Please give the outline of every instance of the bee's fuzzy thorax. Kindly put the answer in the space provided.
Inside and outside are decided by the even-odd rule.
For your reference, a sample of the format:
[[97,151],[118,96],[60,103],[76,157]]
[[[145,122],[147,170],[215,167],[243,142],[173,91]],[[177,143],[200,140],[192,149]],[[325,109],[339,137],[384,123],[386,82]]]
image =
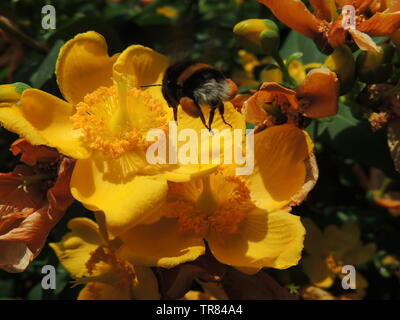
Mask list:
[[201,105],[214,105],[216,101],[227,101],[230,95],[231,89],[228,83],[224,80],[218,81],[214,79],[210,79],[202,84],[194,90],[193,95],[198,103]]

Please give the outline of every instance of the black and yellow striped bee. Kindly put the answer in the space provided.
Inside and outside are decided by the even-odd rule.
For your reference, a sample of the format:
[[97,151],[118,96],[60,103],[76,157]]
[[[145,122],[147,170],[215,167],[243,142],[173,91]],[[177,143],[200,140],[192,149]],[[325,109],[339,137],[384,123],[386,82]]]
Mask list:
[[[212,66],[206,64],[194,62],[179,62],[172,65],[167,69],[163,79],[162,88],[163,95],[168,104],[174,111],[174,118],[177,122],[177,109],[180,104],[185,113],[195,118],[200,118],[205,127],[211,131],[211,126],[214,119],[215,111],[218,110],[224,123],[230,126],[224,119],[224,101],[229,101],[237,94],[237,86],[232,80],[225,78],[221,72]],[[211,109],[207,123],[200,106],[209,106]]]

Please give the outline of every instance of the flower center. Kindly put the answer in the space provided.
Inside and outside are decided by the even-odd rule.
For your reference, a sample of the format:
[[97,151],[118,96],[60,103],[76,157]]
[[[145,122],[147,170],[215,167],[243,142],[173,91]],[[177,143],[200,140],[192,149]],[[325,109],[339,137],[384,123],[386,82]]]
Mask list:
[[114,80],[114,85],[110,87],[101,87],[84,97],[83,101],[77,104],[76,108],[76,112],[71,118],[74,128],[83,131],[82,140],[90,149],[102,152],[105,156],[116,159],[120,157],[127,152],[133,150],[146,150],[150,143],[146,141],[146,135],[149,130],[158,128],[166,131],[167,127],[167,122],[166,113],[163,109],[162,103],[147,92],[138,88],[130,88],[128,79]]
[[93,283],[98,282],[108,284],[112,286],[121,292],[125,292],[129,295],[131,292],[132,285],[137,285],[137,279],[134,268],[129,262],[117,258],[112,248],[107,245],[101,245],[90,253],[90,257],[85,266],[88,272],[89,276],[74,279],[74,285],[85,284],[89,284],[89,289],[95,297],[101,295],[96,286],[93,286]]
[[227,235],[239,232],[240,223],[247,217],[250,210],[255,207],[250,198],[250,192],[245,183],[239,176],[227,176],[220,171],[215,174],[187,183],[169,183],[170,192],[168,198],[167,212],[166,216],[170,218],[177,218],[179,222],[181,231],[185,233],[194,233],[205,238],[208,232],[213,231],[221,235]]

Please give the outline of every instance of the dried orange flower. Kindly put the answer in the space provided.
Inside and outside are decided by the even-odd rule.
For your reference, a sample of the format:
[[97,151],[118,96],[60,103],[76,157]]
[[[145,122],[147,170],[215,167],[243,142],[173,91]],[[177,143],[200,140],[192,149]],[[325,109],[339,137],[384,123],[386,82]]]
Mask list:
[[0,268],[10,272],[23,272],[29,264],[40,252],[49,233],[63,216],[65,211],[73,201],[69,187],[74,161],[62,156],[53,149],[41,146],[33,146],[23,139],[19,139],[12,145],[11,150],[15,155],[21,154],[21,159],[25,164],[17,166],[12,173],[0,173]]

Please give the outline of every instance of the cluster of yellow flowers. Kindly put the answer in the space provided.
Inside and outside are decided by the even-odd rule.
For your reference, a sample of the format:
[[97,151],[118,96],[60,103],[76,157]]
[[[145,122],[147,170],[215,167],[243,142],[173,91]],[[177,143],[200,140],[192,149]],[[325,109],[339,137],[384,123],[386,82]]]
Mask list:
[[[57,81],[66,101],[36,89],[25,89],[13,102],[4,102],[0,110],[0,119],[6,129],[17,133],[32,144],[55,148],[62,154],[76,160],[70,183],[70,191],[74,198],[96,213],[96,223],[88,218],[72,219],[69,224],[71,231],[61,242],[51,244],[60,260],[78,283],[87,283],[79,298],[157,298],[157,283],[149,267],[171,268],[188,261],[192,261],[205,253],[207,246],[218,261],[254,274],[263,267],[286,268],[297,264],[301,256],[305,232],[299,217],[290,213],[291,206],[300,202],[315,183],[316,175],[312,141],[306,132],[289,123],[263,131],[255,136],[255,171],[249,176],[235,176],[233,165],[148,165],[145,158],[146,146],[143,142],[147,130],[153,127],[164,129],[167,121],[172,119],[171,111],[163,98],[160,86],[138,89],[143,85],[159,84],[169,63],[166,57],[146,47],[135,45],[112,57],[108,57],[106,41],[95,31],[78,35],[65,44],[59,55],[56,69]],[[227,101],[225,105],[225,119],[236,129],[245,130],[246,118]],[[202,122],[179,112],[178,131],[184,128],[203,130]],[[217,116],[214,122],[214,129],[226,128],[221,118]]]

